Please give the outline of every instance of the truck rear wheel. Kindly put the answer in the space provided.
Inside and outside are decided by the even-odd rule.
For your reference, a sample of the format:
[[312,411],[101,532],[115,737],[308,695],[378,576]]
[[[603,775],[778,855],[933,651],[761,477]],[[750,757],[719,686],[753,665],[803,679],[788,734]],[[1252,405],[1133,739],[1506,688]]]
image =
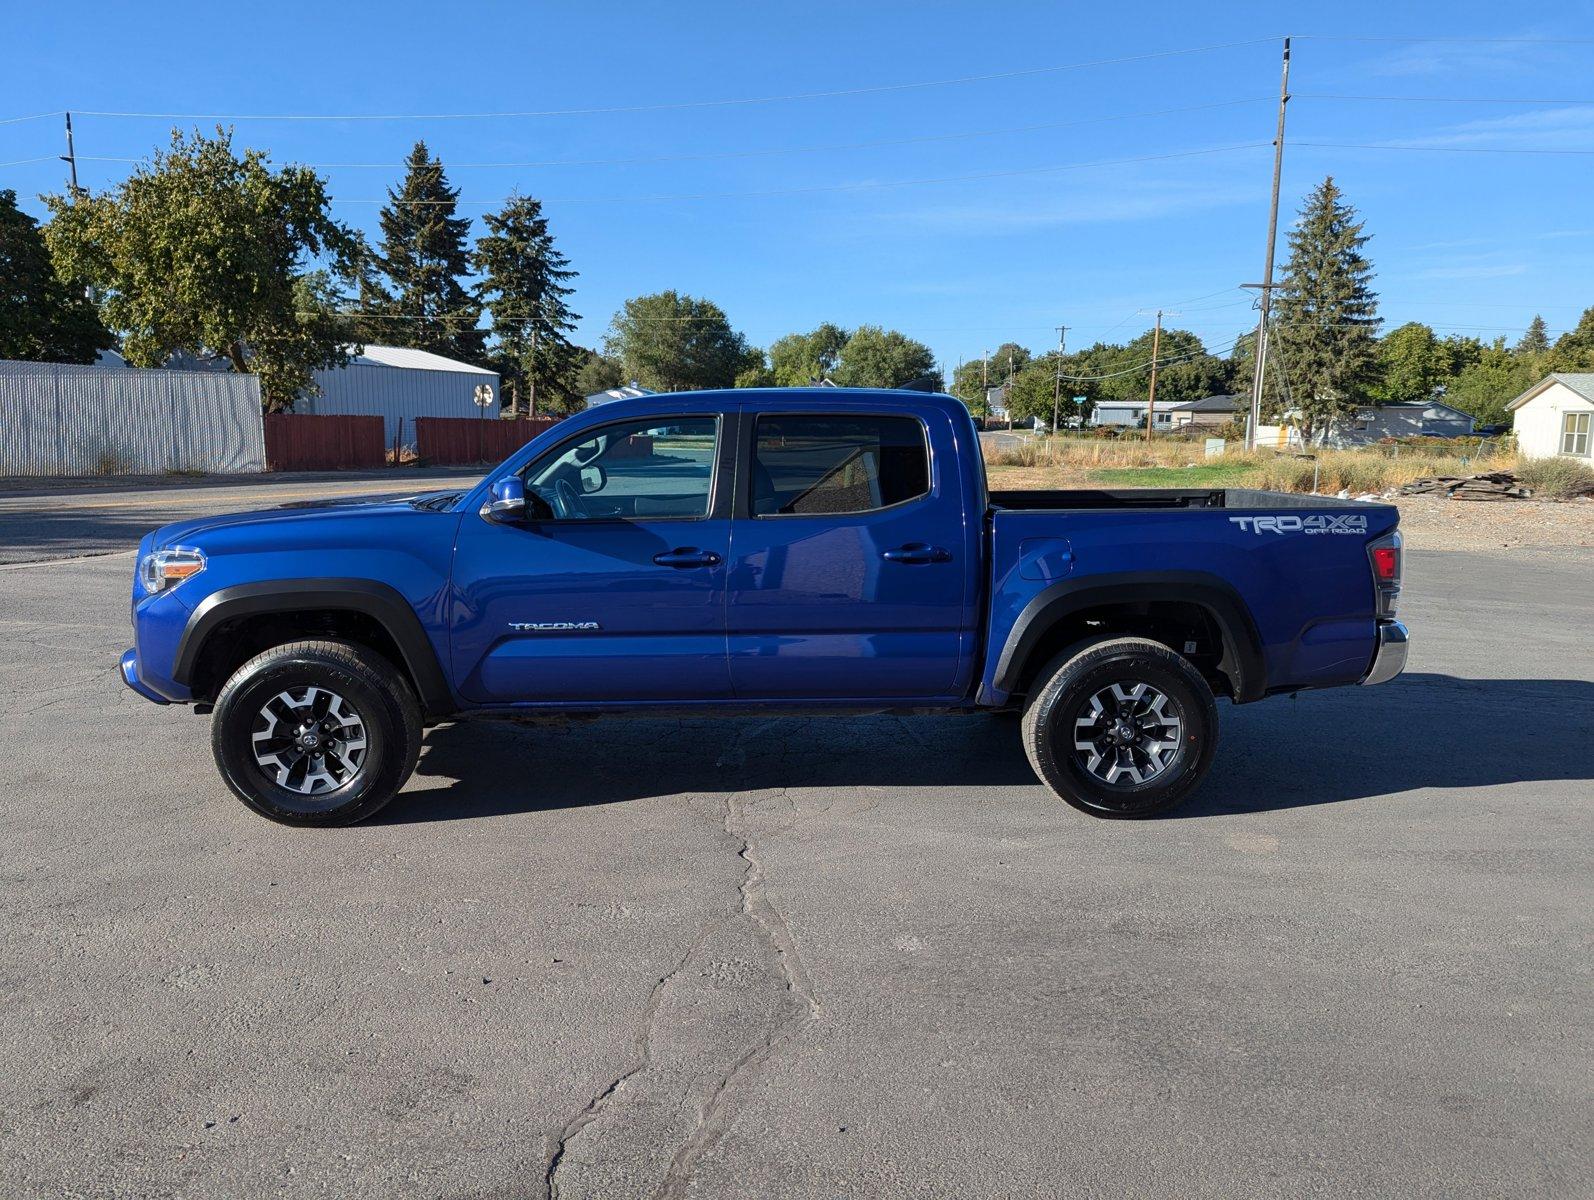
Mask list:
[[1105,818],[1143,818],[1167,812],[1186,799],[1204,777],[1214,752],[1218,728],[1216,708],[1210,687],[1189,662],[1162,643],[1139,637],[1116,637],[1077,647],[1058,656],[1042,670],[1025,706],[1021,730],[1026,752],[1036,773],[1057,796],[1082,811]]
[[419,707],[407,680],[383,657],[361,646],[332,641],[304,641],[275,646],[245,663],[230,677],[215,703],[211,747],[226,785],[252,810],[279,823],[306,826],[347,825],[372,816],[394,796],[415,769],[422,736]]

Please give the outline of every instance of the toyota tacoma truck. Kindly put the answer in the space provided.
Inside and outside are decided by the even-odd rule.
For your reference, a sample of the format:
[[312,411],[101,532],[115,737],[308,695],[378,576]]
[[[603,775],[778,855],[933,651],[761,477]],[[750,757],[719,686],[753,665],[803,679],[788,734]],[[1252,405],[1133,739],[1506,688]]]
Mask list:
[[1239,704],[1305,689],[1384,682],[1404,669],[1408,632],[1395,618],[1403,564],[1397,510],[1387,505],[1232,488],[989,491],[975,422],[956,398],[912,392],[828,388],[682,392],[608,403],[555,424],[466,491],[308,503],[171,524],[142,539],[132,591],[133,646],[119,664],[125,684],[149,700],[211,714],[213,756],[230,791],[260,815],[291,825],[343,825],[375,814],[411,776],[426,726],[472,718],[676,712],[1012,712],[1034,772],[1056,796],[1086,813],[1109,818],[1152,817],[1187,799],[1209,769],[1218,736],[1217,697]]

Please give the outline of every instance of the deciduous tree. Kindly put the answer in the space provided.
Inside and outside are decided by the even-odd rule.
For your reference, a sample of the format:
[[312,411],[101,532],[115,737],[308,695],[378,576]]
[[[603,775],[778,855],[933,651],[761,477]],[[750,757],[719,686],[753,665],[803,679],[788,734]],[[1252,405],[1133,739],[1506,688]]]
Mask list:
[[357,243],[351,231],[330,216],[325,182],[309,168],[291,165],[273,172],[264,151],[233,152],[231,131],[219,128],[214,138],[174,132],[170,147],[135,169],[126,181],[105,193],[47,196],[53,215],[45,234],[59,271],[93,286],[106,325],[122,334],[122,352],[136,366],[158,366],[178,351],[226,361],[234,371],[258,373],[264,402],[272,410],[290,409],[297,395],[313,387],[312,370],[346,361],[351,331],[331,308],[336,294],[332,275],[311,273],[317,259],[329,262],[337,274],[349,270]]
[[806,386],[828,377],[836,370],[849,336],[849,332],[827,321],[810,332],[790,334],[777,340],[769,348],[769,368],[775,386]]
[[733,330],[724,312],[713,302],[669,290],[628,300],[612,320],[605,342],[606,352],[620,361],[624,377],[656,390],[731,387],[746,364],[746,338]]
[[0,190],[0,359],[71,363],[92,363],[99,351],[114,346],[114,338],[104,326],[93,303],[85,295],[82,284],[59,277],[37,222],[18,207],[14,190]]
[[843,347],[839,364],[831,377],[838,385],[854,387],[898,388],[936,374],[934,354],[929,347],[896,331],[865,325],[854,332]]

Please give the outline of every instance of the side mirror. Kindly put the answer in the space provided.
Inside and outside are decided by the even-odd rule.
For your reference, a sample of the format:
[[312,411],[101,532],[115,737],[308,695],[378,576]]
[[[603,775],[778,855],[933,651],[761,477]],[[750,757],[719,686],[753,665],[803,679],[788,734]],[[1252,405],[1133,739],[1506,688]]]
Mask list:
[[527,497],[523,480],[517,476],[511,476],[495,483],[492,487],[487,501],[482,507],[480,514],[483,518],[497,523],[514,524],[525,520],[527,516]]
[[582,493],[588,495],[598,492],[606,486],[608,477],[604,468],[600,465],[593,463],[580,468],[579,475],[579,482]]

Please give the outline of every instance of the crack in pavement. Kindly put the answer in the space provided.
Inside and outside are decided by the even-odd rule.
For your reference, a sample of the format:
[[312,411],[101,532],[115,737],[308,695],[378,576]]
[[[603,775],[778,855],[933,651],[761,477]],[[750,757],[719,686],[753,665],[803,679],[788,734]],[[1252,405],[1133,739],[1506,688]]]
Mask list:
[[557,1174],[571,1140],[601,1115],[608,1103],[628,1081],[648,1068],[652,1062],[652,1032],[665,988],[687,965],[707,941],[712,925],[705,923],[672,969],[659,978],[652,989],[637,1026],[633,1042],[635,1055],[631,1065],[594,1096],[580,1113],[565,1124],[556,1141],[544,1175],[545,1193],[550,1200],[558,1200]]
[[[726,800],[725,832],[741,840],[739,855],[747,865],[739,885],[740,915],[751,919],[774,952],[786,984],[785,1013],[763,1037],[742,1053],[720,1078],[701,1112],[696,1129],[677,1151],[655,1196],[659,1200],[678,1200],[685,1196],[698,1162],[713,1149],[730,1126],[729,1100],[734,1087],[753,1074],[778,1046],[819,1015],[821,1006],[787,924],[767,896],[763,863],[753,847],[741,793],[731,793]],[[783,787],[780,796],[792,805]]]

